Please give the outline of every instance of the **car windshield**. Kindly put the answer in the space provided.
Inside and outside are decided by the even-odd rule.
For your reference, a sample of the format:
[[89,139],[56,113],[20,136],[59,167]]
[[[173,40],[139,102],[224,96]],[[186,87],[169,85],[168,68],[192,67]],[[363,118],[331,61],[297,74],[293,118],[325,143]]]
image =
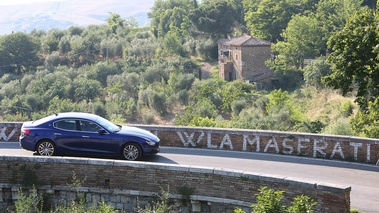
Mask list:
[[114,124],[108,120],[99,116],[98,116],[96,121],[103,127],[108,130],[112,132],[116,132],[120,130],[120,127],[115,124]]

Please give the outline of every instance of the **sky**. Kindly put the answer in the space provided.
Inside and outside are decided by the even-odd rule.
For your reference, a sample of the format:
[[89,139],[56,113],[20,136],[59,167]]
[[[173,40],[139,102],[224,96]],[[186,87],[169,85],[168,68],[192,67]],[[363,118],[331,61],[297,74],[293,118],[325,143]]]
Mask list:
[[62,0],[0,0],[0,6],[3,5],[13,5],[22,4],[38,2],[47,2],[60,1],[64,1]]

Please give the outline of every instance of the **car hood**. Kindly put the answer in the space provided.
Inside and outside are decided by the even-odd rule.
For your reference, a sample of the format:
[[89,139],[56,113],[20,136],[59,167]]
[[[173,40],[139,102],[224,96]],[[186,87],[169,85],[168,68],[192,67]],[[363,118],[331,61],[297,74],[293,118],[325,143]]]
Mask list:
[[150,141],[159,142],[160,140],[157,136],[150,132],[146,130],[140,128],[128,126],[122,126],[121,130],[117,133],[121,134],[125,134],[126,135],[139,137],[144,138]]

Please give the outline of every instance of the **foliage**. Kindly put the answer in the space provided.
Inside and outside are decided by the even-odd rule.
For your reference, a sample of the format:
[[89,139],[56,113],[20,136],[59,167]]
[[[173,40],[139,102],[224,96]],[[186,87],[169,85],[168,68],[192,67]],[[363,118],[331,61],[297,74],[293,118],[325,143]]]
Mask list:
[[[293,201],[289,207],[287,207],[281,203],[282,198],[283,200],[284,194],[283,196],[284,191],[277,191],[266,187],[262,187],[256,195],[257,199],[257,203],[251,205],[252,213],[283,213],[287,212],[296,213],[309,213],[313,212],[313,208],[317,203],[312,199],[308,196],[302,195],[295,197]],[[242,209],[238,208],[233,212],[238,213],[246,213]]]
[[360,10],[363,0],[320,0],[317,5],[316,10],[314,13],[317,20],[320,26],[321,34],[324,45],[334,32],[340,31],[345,25],[348,19],[356,12]]
[[314,212],[312,208],[318,203],[309,197],[304,195],[300,195],[300,196],[295,197],[293,202],[292,202],[290,207],[288,209],[289,212],[300,213],[310,213]]
[[315,87],[319,89],[324,88],[324,86],[322,82],[322,77],[329,75],[331,72],[331,67],[324,57],[320,57],[311,62],[309,65],[304,68],[304,77],[305,85],[307,86],[311,86]]
[[287,91],[275,90],[268,95],[269,99],[269,102],[266,108],[266,109],[269,113],[274,107],[279,108],[285,107],[288,109],[291,116],[291,120],[296,123],[304,119],[304,117],[301,112],[296,109],[294,105],[291,101],[289,94]]
[[[255,1],[241,0],[205,1],[182,0],[156,1],[149,15],[152,19],[150,27],[137,27],[135,20],[131,19],[124,20],[118,14],[110,13],[105,25],[91,25],[87,27],[71,27],[66,30],[53,29],[48,31],[34,30],[29,34],[17,33],[0,37],[0,58],[2,62],[0,69],[0,81],[1,119],[9,121],[22,121],[40,118],[59,111],[81,111],[95,113],[118,122],[158,123],[163,120],[181,125],[192,125],[308,132],[328,132],[348,135],[350,123],[349,119],[356,115],[355,104],[350,101],[334,103],[324,95],[325,87],[320,79],[327,75],[332,76],[333,61],[319,56],[326,54],[326,39],[334,33],[347,36],[360,35],[355,45],[362,41],[368,47],[374,47],[375,43],[370,43],[364,38],[372,38],[376,28],[370,24],[372,20],[376,21],[376,15],[372,14],[366,19],[351,21],[345,26],[356,26],[361,34],[354,31],[355,27],[343,27],[352,13],[360,11],[360,17],[365,17],[359,0],[287,0],[283,1],[263,0]],[[288,103],[281,104],[281,95],[271,91],[257,90],[250,84],[240,81],[227,82],[220,79],[214,71],[209,79],[201,67],[204,61],[217,59],[218,55],[217,45],[220,38],[239,35],[250,30],[253,36],[281,41],[273,45],[273,60],[265,62],[274,70],[282,92],[288,92]],[[367,101],[375,101],[376,90],[368,87],[375,84],[376,59],[369,60],[367,56],[361,61],[368,61],[372,67],[364,72],[355,75],[371,81],[366,90]],[[10,55],[5,51],[9,42],[15,44],[17,48],[29,47],[23,53],[29,52],[19,67],[8,60]],[[304,94],[298,91],[313,87],[320,90],[312,94]],[[351,87],[353,92],[359,86],[353,78]],[[368,114],[366,103],[359,110]],[[360,25],[365,23],[370,27],[363,29]],[[364,134],[356,130],[354,134]],[[25,46],[19,45],[25,41]],[[354,55],[368,55],[359,53]],[[354,47],[347,50],[358,49]]]
[[368,103],[368,108],[364,111],[359,111],[355,117],[353,117],[351,122],[352,128],[355,134],[362,136],[373,138],[379,138],[379,101],[378,99],[376,100]]
[[378,51],[378,25],[376,24],[378,21],[378,16],[370,8],[356,14],[349,20],[344,28],[332,36],[328,43],[333,52],[329,55],[328,60],[332,65],[332,73],[324,78],[326,85],[336,89],[340,89],[344,95],[354,90],[357,90],[356,100],[361,107],[365,108],[369,102],[378,98],[379,88],[378,89],[379,81],[378,75],[379,71],[378,66],[379,62]]
[[227,1],[215,1],[214,3],[210,4],[203,3],[197,8],[192,11],[189,18],[194,25],[197,29],[199,31],[211,34],[220,34],[225,37],[231,32],[234,21],[233,17],[236,17],[236,11],[234,7]]
[[15,70],[15,72],[19,73],[27,67],[33,67],[33,62],[37,60],[37,56],[38,46],[32,40],[29,36],[23,33],[19,32],[8,35],[2,36],[0,38],[0,55],[1,63],[6,66],[3,66],[0,68],[9,71]]
[[[318,133],[321,133],[325,126],[326,126],[323,122],[319,121],[321,120],[311,121],[306,120],[296,125],[296,130],[300,132]],[[334,133],[335,132],[331,133],[334,134]]]
[[151,30],[155,37],[163,37],[169,32],[176,32],[180,35],[186,35],[190,30],[191,26],[190,22],[188,18],[188,11],[191,11],[195,6],[192,1],[188,0],[174,0],[170,1],[155,1],[153,6],[148,14],[148,17],[151,18]]
[[217,122],[216,124],[215,119],[206,117],[202,117],[198,115],[195,115],[192,119],[187,125],[189,126],[193,126],[210,127],[215,127],[217,126]]
[[[309,9],[307,4],[300,3],[300,1],[292,1],[286,0],[282,1],[270,0],[262,0],[249,3],[251,2],[243,1],[246,8],[245,18],[246,24],[252,35],[273,42],[282,41],[281,32],[286,28],[288,23],[293,15],[298,14],[306,13]],[[307,2],[312,2],[310,1],[304,1]]]
[[295,67],[297,69],[305,67],[304,61],[305,59],[312,58],[318,56],[321,45],[321,38],[320,29],[318,28],[318,24],[317,19],[307,16],[296,15],[292,17],[287,26],[281,35],[283,37],[283,41],[280,41],[273,45],[273,50],[283,57],[275,58],[275,60],[284,60],[287,65]]
[[[25,194],[20,188],[18,191],[18,198],[16,203],[15,204],[15,213],[33,212],[34,213],[42,213],[43,201],[43,197],[37,194],[37,191],[34,186],[29,192],[29,194]],[[12,211],[8,209],[8,211],[12,212],[14,211]]]
[[348,136],[351,135],[355,135],[352,129],[353,121],[351,123],[349,119],[342,117],[341,117],[337,119],[337,121],[326,126],[321,133],[328,134],[340,135],[344,135]]
[[110,18],[109,16],[106,20],[113,33],[116,33],[118,28],[123,28],[125,24],[126,21],[123,19],[122,19],[120,15],[115,13],[110,12]]
[[254,85],[252,84],[246,83],[241,80],[237,80],[228,84],[224,84],[222,89],[223,109],[227,111],[231,109],[231,105],[233,102],[241,99],[251,95],[254,89]]
[[183,57],[187,54],[186,53],[182,45],[182,42],[179,35],[177,33],[173,32],[169,32],[164,36],[163,43],[164,48],[168,55],[178,55]]
[[182,186],[178,188],[178,192],[185,201],[189,201],[195,190],[193,187],[183,186]]
[[150,203],[144,207],[137,206],[136,212],[139,213],[175,213],[179,211],[179,210],[174,207],[175,206],[169,204],[169,200],[170,196],[169,191],[169,187],[166,192],[163,188],[162,191],[160,195],[158,195],[158,201]]
[[285,212],[285,206],[282,204],[280,202],[284,196],[283,195],[284,191],[276,191],[272,189],[268,189],[267,187],[263,187],[259,189],[259,192],[260,193],[256,194],[257,199],[257,203],[256,204],[252,204],[252,212],[257,213],[278,213]]

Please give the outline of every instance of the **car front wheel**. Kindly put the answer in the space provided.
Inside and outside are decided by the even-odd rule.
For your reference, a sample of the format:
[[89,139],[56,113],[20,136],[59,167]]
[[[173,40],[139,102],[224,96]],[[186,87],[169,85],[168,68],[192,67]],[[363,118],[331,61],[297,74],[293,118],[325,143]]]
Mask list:
[[52,156],[56,154],[56,149],[54,143],[50,141],[44,140],[46,141],[43,141],[39,142],[37,146],[37,150],[36,150],[39,155],[44,156]]
[[129,143],[124,146],[122,153],[122,157],[127,160],[133,161],[138,160],[140,159],[142,155],[142,151],[139,145],[138,145],[134,143]]

